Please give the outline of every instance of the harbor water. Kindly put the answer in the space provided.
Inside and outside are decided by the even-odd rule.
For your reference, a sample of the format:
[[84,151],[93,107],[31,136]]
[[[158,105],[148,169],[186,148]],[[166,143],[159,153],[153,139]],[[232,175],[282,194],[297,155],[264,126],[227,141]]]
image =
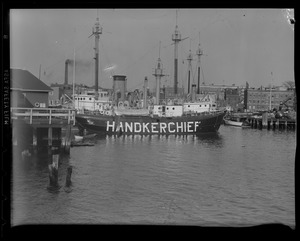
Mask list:
[[[284,130],[264,130],[226,126],[222,125],[217,133],[197,136],[156,136],[113,136],[97,137],[95,146],[80,146],[71,148],[70,155],[60,160],[58,175],[61,188],[54,192],[47,189],[49,182],[47,157],[33,156],[25,163],[15,154],[13,158],[12,189],[12,225],[31,224],[120,224],[226,226],[240,227],[264,224],[277,223],[295,227],[295,192],[294,173],[296,145],[296,132]],[[64,188],[67,166],[73,167],[71,188]]]

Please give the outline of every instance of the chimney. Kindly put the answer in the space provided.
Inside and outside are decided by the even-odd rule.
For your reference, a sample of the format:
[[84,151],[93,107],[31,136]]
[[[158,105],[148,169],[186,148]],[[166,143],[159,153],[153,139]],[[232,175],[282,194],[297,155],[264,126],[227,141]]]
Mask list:
[[68,65],[70,62],[70,61],[68,58],[65,62],[65,78],[64,85],[68,85]]

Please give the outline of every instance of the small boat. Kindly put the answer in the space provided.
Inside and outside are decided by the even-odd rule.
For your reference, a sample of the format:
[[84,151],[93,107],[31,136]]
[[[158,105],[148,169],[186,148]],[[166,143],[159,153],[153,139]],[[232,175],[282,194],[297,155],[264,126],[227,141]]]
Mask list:
[[242,118],[230,116],[226,116],[228,117],[224,117],[224,121],[225,125],[227,125],[239,127],[250,127],[250,123],[245,119],[247,118]]
[[90,139],[96,136],[98,134],[94,133],[92,134],[86,135],[84,136],[74,135],[75,139],[75,141],[81,141],[86,139]]
[[83,136],[74,135],[75,139],[75,141],[82,141],[83,140]]

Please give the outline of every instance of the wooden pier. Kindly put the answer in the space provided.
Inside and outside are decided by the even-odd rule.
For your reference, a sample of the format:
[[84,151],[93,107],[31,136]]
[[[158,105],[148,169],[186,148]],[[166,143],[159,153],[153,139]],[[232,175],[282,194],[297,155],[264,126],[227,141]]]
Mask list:
[[296,128],[296,121],[293,119],[284,119],[268,118],[266,119],[262,118],[258,118],[250,117],[252,118],[248,118],[248,120],[252,128],[265,129],[269,129],[276,130],[274,129],[287,130],[295,130]]
[[232,116],[238,118],[242,120],[246,120],[250,125],[253,128],[260,129],[277,130],[275,129],[286,130],[295,130],[296,128],[296,119],[287,118],[283,118],[279,119],[274,117],[271,117],[269,113],[265,112],[260,115],[254,115],[251,113],[233,113]]
[[48,154],[55,153],[55,154],[62,153],[69,154],[71,141],[72,128],[75,124],[75,109],[36,108],[16,108],[12,107],[11,110],[12,137],[13,141],[13,146],[15,146],[22,151],[27,150],[31,153],[34,153],[42,151],[48,151]]

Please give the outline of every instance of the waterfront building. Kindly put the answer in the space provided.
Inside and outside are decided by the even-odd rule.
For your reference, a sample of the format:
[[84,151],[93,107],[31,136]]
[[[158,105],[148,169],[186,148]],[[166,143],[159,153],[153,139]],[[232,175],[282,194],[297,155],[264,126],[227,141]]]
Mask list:
[[53,87],[52,85],[51,87],[53,91],[49,92],[49,107],[54,106],[62,105],[63,104],[62,101],[62,95],[63,93],[61,88],[57,86]]
[[226,88],[225,91],[225,95],[226,105],[231,107],[231,109],[235,111],[236,110],[239,108],[239,105],[241,101],[240,97],[240,93],[239,88]]
[[43,108],[47,108],[49,104],[49,93],[54,90],[44,83],[27,70],[17,69],[10,69],[11,81],[11,107],[18,107],[37,108],[41,107]]
[[249,111],[264,111],[273,110],[274,108],[278,110],[282,105],[283,103],[283,108],[288,108],[286,107],[294,108],[295,92],[294,90],[290,90],[282,87],[273,87],[272,89],[268,88],[261,88],[263,87],[256,89],[253,88],[245,89],[245,109]]
[[224,97],[225,88],[229,86],[221,85],[217,85],[213,84],[207,85],[203,83],[200,86],[200,94],[212,94],[216,95],[217,100],[224,100],[225,95]]
[[200,88],[200,93],[203,94],[215,95],[216,102],[219,107],[230,107],[230,109],[234,110],[243,109],[244,107],[244,91],[245,87],[239,86],[234,85],[236,84],[228,85],[221,85],[215,84],[205,85],[203,82]]

